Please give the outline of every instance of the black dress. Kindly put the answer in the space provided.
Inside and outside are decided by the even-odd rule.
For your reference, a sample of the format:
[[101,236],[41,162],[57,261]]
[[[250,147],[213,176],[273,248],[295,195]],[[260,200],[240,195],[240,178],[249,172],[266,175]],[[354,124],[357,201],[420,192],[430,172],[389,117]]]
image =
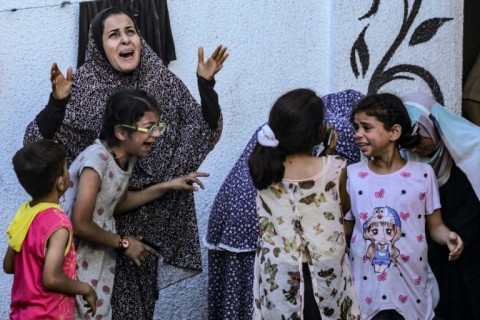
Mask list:
[[464,249],[460,258],[454,262],[447,261],[449,252],[447,246],[437,244],[432,241],[429,242],[429,262],[438,282],[440,289],[440,301],[434,313],[443,320],[474,319],[480,319],[480,296],[478,292],[480,285],[480,202],[473,190],[471,185],[466,176],[457,166],[453,164],[450,177],[446,184],[440,188],[441,210],[444,223],[453,231],[457,232],[464,242]]

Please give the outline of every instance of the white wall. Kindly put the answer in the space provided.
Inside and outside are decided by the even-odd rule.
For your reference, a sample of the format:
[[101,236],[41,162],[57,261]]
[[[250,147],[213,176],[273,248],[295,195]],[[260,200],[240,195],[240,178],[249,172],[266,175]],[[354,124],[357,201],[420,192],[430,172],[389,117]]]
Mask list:
[[[231,167],[236,160],[255,129],[266,120],[270,106],[281,93],[297,87],[311,87],[321,95],[350,88],[366,93],[371,73],[398,30],[398,21],[402,20],[403,0],[382,1],[376,15],[361,21],[357,19],[369,11],[371,2],[363,0],[266,0],[256,1],[170,0],[168,3],[177,57],[169,66],[188,86],[194,95],[198,97],[195,74],[197,46],[204,46],[208,54],[220,43],[229,46],[230,56],[217,78],[217,89],[224,116],[224,130],[221,140],[200,169],[211,173],[210,177],[204,180],[207,189],[196,193],[196,204],[201,238],[205,235],[209,212],[216,193]],[[2,122],[0,133],[0,200],[2,204],[0,224],[0,254],[2,258],[6,248],[6,228],[17,207],[28,197],[17,182],[11,166],[11,157],[21,145],[25,127],[46,104],[50,90],[49,73],[51,62],[56,61],[63,70],[76,64],[78,9],[77,0],[61,9],[61,0],[0,0],[0,28],[3,40],[0,49],[0,118]],[[424,0],[414,25],[432,17],[454,17],[442,27],[431,41],[412,47],[404,44],[392,58],[391,65],[402,63],[420,64],[431,72],[440,84],[447,105],[456,111],[460,109],[462,14],[462,3],[454,0]],[[156,319],[205,319],[207,315],[207,271],[200,275],[162,291],[157,306]],[[366,38],[369,48],[371,66],[364,78],[355,79],[350,64],[350,50],[359,33],[369,22],[370,26]],[[0,317],[8,318],[11,281],[12,277],[0,272]],[[402,80],[390,83],[384,89],[400,94],[413,90],[429,90],[421,80],[411,81]],[[204,269],[207,269],[206,251],[204,250]]]

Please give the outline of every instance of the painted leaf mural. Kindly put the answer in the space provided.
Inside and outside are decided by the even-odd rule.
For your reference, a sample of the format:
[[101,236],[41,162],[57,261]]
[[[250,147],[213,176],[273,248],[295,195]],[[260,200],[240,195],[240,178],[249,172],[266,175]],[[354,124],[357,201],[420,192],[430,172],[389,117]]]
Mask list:
[[368,18],[373,15],[377,13],[380,4],[380,0],[374,0],[369,10],[366,14],[359,18],[359,20],[362,20]]
[[[393,42],[386,51],[378,64],[374,69],[371,76],[368,87],[368,94],[373,94],[379,92],[384,85],[393,81],[400,80],[405,80],[414,81],[418,79],[423,80],[428,86],[432,94],[436,101],[443,105],[444,101],[442,91],[438,82],[432,73],[422,66],[411,64],[403,64],[388,66],[391,60],[412,29],[413,24],[421,8],[422,0],[414,0],[410,9],[409,0],[403,0],[403,16],[402,23],[399,28],[398,33]],[[366,36],[369,25],[376,22],[372,19],[381,8],[382,0],[374,0],[368,12],[359,18],[359,20],[368,19],[370,21],[359,34],[355,42],[353,43],[350,55],[350,62],[353,74],[357,78],[361,75],[365,78],[370,66],[370,54]],[[434,17],[421,22],[413,31],[412,35],[408,43],[409,47],[428,42],[436,35],[438,30],[447,22],[454,19],[446,17]],[[385,1],[385,5],[392,5],[390,1]]]
[[364,37],[368,26],[368,24],[359,35],[352,48],[350,61],[353,72],[357,79],[360,74],[357,62],[357,56],[360,64],[362,75],[364,78],[369,66],[369,53],[367,44]]
[[446,22],[453,19],[451,18],[432,18],[421,23],[415,30],[410,40],[409,45],[412,46],[422,43],[424,43],[432,39],[435,35],[440,27]]

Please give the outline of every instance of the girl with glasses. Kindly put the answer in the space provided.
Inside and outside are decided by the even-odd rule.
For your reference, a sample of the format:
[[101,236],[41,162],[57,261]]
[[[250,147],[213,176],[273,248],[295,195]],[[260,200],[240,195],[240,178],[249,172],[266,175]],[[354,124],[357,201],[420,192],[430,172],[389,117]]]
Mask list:
[[[158,256],[158,252],[150,244],[148,234],[117,234],[114,217],[130,211],[162,196],[172,190],[196,191],[197,187],[192,184],[197,183],[203,190],[203,184],[197,177],[207,177],[209,174],[196,172],[162,183],[158,183],[137,191],[126,191],[137,158],[145,157],[151,152],[156,141],[166,129],[166,124],[159,122],[160,113],[156,99],[144,92],[137,90],[120,90],[112,95],[107,102],[100,137],[94,144],[86,148],[73,162],[70,167],[71,182],[63,200],[63,208],[71,217],[75,236],[78,240],[77,251],[78,279],[93,285],[99,298],[97,305],[97,315],[105,319],[112,319],[111,299],[116,265],[116,254],[121,253],[131,259],[133,265],[141,266],[150,255]],[[76,305],[76,318],[88,317],[84,302],[79,298]]]

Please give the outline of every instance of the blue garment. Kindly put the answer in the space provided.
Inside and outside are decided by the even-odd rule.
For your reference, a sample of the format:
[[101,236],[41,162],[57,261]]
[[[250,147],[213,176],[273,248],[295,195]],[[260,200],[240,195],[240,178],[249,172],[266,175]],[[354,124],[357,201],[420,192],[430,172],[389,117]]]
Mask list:
[[389,251],[390,246],[388,243],[385,248],[381,248],[379,243],[378,242],[375,246],[376,248],[374,256],[372,261],[372,265],[378,265],[380,266],[385,265],[389,267],[391,263],[390,253],[390,249]]
[[[472,186],[478,198],[480,199],[480,170],[477,169],[480,167],[480,127],[472,123],[439,104],[430,97],[420,92],[416,92],[403,97],[404,103],[413,122],[419,121],[422,116],[430,118],[439,134],[444,145],[457,166],[464,172]],[[408,153],[407,158],[412,159],[414,155]]]
[[215,199],[209,219],[207,233],[205,241],[209,249],[221,249],[233,252],[250,252],[255,251],[258,234],[258,224],[255,211],[256,199],[256,190],[253,184],[248,167],[248,159],[257,141],[257,129],[244,150],[220,188]]
[[338,134],[339,135],[335,153],[344,157],[347,161],[347,165],[360,161],[361,157],[361,153],[358,148],[355,141],[355,129],[350,121],[350,117],[353,106],[365,96],[359,92],[352,90],[346,90],[341,92],[327,95],[325,95],[322,99],[325,105],[325,121],[327,125],[334,126]]

